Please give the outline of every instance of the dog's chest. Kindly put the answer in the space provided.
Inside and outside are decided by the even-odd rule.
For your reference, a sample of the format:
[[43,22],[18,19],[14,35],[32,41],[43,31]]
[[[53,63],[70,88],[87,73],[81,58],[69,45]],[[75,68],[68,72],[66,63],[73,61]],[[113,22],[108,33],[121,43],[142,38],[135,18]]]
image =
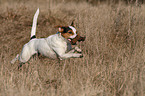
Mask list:
[[67,52],[71,50],[72,50],[71,43],[67,42],[67,48],[66,52]]
[[70,48],[71,46],[72,45],[68,43],[64,38],[59,36],[59,34],[54,34],[56,35],[52,35],[47,38],[47,42],[51,48],[57,48],[62,51],[66,51],[72,48]]

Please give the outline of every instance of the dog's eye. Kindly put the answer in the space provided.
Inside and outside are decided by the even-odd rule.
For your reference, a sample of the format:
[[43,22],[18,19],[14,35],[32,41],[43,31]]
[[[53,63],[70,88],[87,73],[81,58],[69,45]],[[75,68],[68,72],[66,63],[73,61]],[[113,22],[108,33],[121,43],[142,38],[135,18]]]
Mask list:
[[68,32],[70,34],[74,34],[72,32]]

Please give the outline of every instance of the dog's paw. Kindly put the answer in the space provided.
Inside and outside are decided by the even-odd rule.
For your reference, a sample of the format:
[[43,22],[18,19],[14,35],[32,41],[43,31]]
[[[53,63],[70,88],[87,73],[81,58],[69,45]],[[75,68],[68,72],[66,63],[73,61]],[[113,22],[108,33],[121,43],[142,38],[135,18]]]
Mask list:
[[78,53],[82,53],[82,50],[80,48],[76,47],[75,46],[75,51]]
[[81,53],[80,58],[83,58],[83,54],[82,55]]
[[82,50],[80,49],[75,50],[79,53],[82,53]]
[[59,60],[64,60],[60,57],[58,57]]
[[83,54],[79,54],[79,58],[82,58],[83,56]]
[[72,57],[77,58],[82,58],[84,56],[82,54],[76,53],[72,55],[74,56]]
[[81,55],[82,51],[79,51],[75,50],[74,53],[80,53]]

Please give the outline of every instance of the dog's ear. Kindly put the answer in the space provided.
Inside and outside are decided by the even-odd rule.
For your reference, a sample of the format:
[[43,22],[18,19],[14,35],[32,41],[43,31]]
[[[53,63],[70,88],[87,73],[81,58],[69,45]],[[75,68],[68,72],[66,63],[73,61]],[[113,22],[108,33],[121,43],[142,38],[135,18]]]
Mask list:
[[64,31],[63,26],[58,25],[54,27],[59,29],[58,30],[59,32],[63,32]]
[[74,21],[76,20],[73,20],[71,24],[71,26],[75,27],[74,26]]
[[63,33],[62,32],[65,30],[61,27],[59,27],[59,32]]

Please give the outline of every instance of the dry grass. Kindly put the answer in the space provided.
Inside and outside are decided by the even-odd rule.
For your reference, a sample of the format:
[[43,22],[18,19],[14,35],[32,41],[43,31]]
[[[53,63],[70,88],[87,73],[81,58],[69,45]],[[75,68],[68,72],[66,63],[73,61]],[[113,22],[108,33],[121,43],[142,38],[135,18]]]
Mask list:
[[[46,0],[42,1],[34,0],[20,2],[20,0],[15,0],[15,2],[9,2],[1,1],[0,10],[0,43],[1,41],[0,49],[0,95],[3,96],[145,96],[145,66],[144,62],[145,54],[144,48],[145,22],[145,5],[142,5],[139,7],[129,5],[127,6],[121,3],[118,5],[111,5],[111,6],[104,4],[96,6],[93,6],[84,2],[80,3],[71,2],[67,3],[63,2],[57,3],[53,1]],[[75,58],[67,59],[62,61],[52,60],[47,58],[43,58],[33,57],[29,62],[24,65],[22,70],[17,70],[18,61],[15,65],[10,64],[10,61],[20,52],[22,47],[25,43],[29,41],[30,37],[30,33],[33,15],[38,7],[40,7],[40,13],[38,21],[37,34],[38,38],[42,37],[46,37],[52,34],[54,34],[58,31],[52,26],[59,25],[68,25],[75,18],[77,28],[81,34],[87,37],[84,43],[79,44],[79,47],[83,50],[84,58]]]

